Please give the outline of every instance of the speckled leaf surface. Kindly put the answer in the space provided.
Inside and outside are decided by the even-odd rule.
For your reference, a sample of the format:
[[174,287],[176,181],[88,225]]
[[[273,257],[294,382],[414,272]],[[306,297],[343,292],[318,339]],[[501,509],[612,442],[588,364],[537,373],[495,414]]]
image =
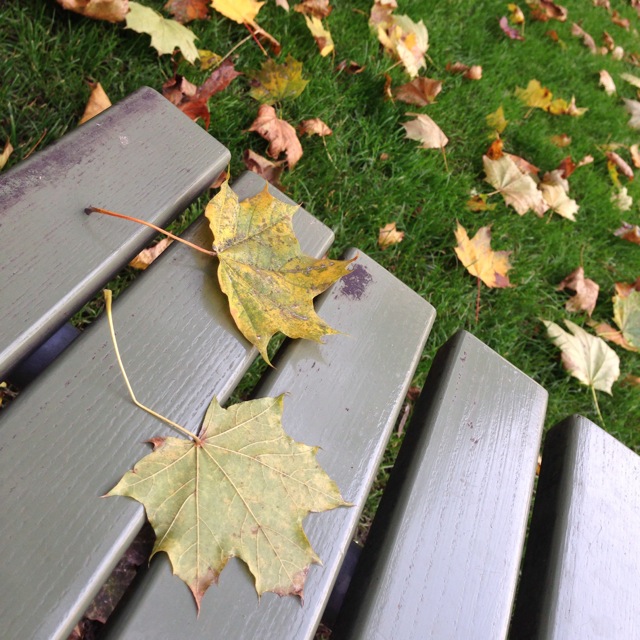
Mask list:
[[225,181],[220,191],[207,206],[205,214],[209,221],[214,237],[214,248],[220,261],[218,276],[222,291],[228,296],[231,313],[240,331],[260,352],[268,363],[267,346],[272,336],[279,331],[291,338],[304,338],[320,342],[323,336],[338,333],[315,313],[312,299],[348,272],[349,261],[313,258],[303,255],[292,228],[292,217],[299,207],[284,203],[270,195],[267,185],[259,194],[240,203]]
[[129,496],[141,502],[156,533],[154,552],[165,551],[169,556],[174,572],[190,587],[199,609],[204,592],[214,583],[230,558],[235,556],[245,561],[254,577],[258,595],[270,590],[280,595],[303,595],[304,584],[310,564],[320,562],[302,529],[302,521],[311,512],[319,512],[346,505],[337,487],[316,461],[317,448],[298,443],[285,434],[281,424],[283,396],[248,401],[223,410],[214,398],[206,414],[199,443],[181,438],[153,438],[154,451],[139,462],[107,495]]

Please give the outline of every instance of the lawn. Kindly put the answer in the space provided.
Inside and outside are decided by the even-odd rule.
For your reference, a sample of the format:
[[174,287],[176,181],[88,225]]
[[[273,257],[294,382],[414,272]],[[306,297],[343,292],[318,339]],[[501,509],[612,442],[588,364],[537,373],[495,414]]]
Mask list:
[[[428,61],[421,75],[444,81],[436,103],[421,108],[385,98],[386,73],[396,88],[410,78],[383,50],[367,24],[371,1],[337,2],[326,23],[335,41],[335,54],[322,58],[301,14],[279,8],[271,0],[260,10],[259,23],[282,43],[281,61],[287,54],[301,62],[308,85],[299,98],[281,103],[278,114],[292,123],[319,117],[333,129],[332,136],[304,138],[302,160],[281,179],[287,194],[336,231],[335,256],[351,245],[367,253],[434,305],[439,314],[414,383],[422,386],[436,350],[459,328],[470,331],[549,391],[548,426],[575,412],[602,424],[595,410],[591,391],[562,369],[559,350],[548,340],[541,317],[561,324],[565,318],[587,328],[588,315],[565,311],[568,294],[556,286],[579,265],[601,288],[593,320],[612,323],[614,283],[635,281],[640,275],[640,247],[612,234],[622,223],[640,224],[637,183],[621,175],[618,179],[635,201],[631,209],[623,212],[610,200],[615,189],[604,152],[614,149],[630,163],[628,146],[640,141],[621,98],[636,99],[637,89],[620,78],[620,73],[639,73],[631,54],[640,53],[640,19],[628,1],[611,0],[611,8],[630,21],[629,30],[614,23],[606,9],[583,0],[565,0],[568,21],[535,22],[524,2],[524,41],[509,39],[498,26],[500,17],[509,13],[505,2],[490,0],[401,0],[396,12],[424,22],[429,32]],[[0,145],[8,139],[15,148],[8,167],[76,127],[89,95],[88,78],[100,82],[114,103],[144,84],[159,90],[177,72],[198,85],[211,73],[169,55],[159,56],[149,45],[149,37],[106,22],[92,21],[64,10],[53,1],[27,0],[0,4]],[[501,136],[506,150],[530,161],[544,172],[554,170],[568,154],[576,161],[590,154],[594,162],[578,169],[570,178],[570,195],[581,206],[574,222],[553,214],[519,216],[497,193],[490,198],[496,209],[474,213],[466,205],[472,192],[491,193],[494,189],[484,181],[482,157],[491,141],[485,117],[501,106],[509,123]],[[231,177],[244,170],[243,153],[247,148],[265,156],[268,143],[249,130],[259,105],[249,94],[249,78],[265,61],[265,53],[249,38],[231,55],[236,69],[245,74],[210,100],[211,120],[208,131],[232,151]],[[472,234],[484,225],[492,225],[493,249],[511,251],[510,289],[481,288],[477,311],[478,284],[454,254],[456,220]],[[629,375],[640,376],[640,355],[615,347],[622,373],[611,395],[597,392],[606,430],[640,453],[640,387],[621,383]],[[247,37],[246,28],[214,13],[209,20],[190,23],[200,46],[223,56]],[[536,78],[554,94],[589,110],[578,118],[526,107],[514,91]],[[444,154],[407,139],[402,125],[416,112],[428,114],[450,138]],[[592,53],[571,31],[571,22],[579,22],[601,47],[605,30],[624,51],[623,59]],[[378,245],[378,230],[391,221],[406,234],[403,241],[383,251]],[[448,61],[482,65],[483,78],[475,82],[446,71]],[[599,71],[608,69],[617,86],[617,94],[608,96],[599,82]],[[76,318],[79,325],[87,324],[101,309],[94,304]],[[363,69],[357,75],[336,68],[340,61],[356,61]],[[202,212],[203,200],[176,224],[177,229]],[[569,147],[558,148],[550,138],[563,133],[572,138]],[[393,437],[386,466],[390,464],[401,437]],[[143,0],[146,5],[161,10],[163,2]],[[136,276],[129,269],[118,286]]]

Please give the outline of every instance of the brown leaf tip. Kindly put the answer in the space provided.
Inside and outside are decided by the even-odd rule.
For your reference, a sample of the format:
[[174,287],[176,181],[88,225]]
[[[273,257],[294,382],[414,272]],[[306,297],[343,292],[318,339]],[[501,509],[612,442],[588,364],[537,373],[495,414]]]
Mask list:
[[155,451],[161,448],[164,444],[167,438],[163,437],[153,437],[146,441],[153,446],[154,451]]

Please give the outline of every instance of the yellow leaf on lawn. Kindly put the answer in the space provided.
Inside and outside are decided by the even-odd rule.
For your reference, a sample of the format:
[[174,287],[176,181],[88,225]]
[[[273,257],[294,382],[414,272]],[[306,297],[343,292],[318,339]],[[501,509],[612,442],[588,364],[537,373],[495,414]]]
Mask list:
[[523,174],[509,154],[505,154],[494,160],[485,155],[483,159],[487,182],[493,186],[503,197],[507,205],[512,206],[519,215],[524,215],[530,208],[539,216],[543,215],[549,208],[531,175]]
[[324,57],[328,55],[334,51],[334,45],[331,34],[323,25],[320,19],[314,16],[308,17],[310,16],[305,15],[305,21],[318,46],[321,56]]
[[305,89],[309,81],[302,77],[302,62],[296,61],[292,56],[288,55],[284,63],[278,64],[275,60],[270,58],[264,62],[260,71],[251,75],[252,79],[257,85],[250,90],[251,97],[265,104],[273,104],[282,100],[289,100],[297,98]]
[[151,36],[151,46],[155,48],[159,55],[166,54],[172,54],[176,48],[180,49],[184,58],[193,64],[198,57],[198,50],[194,43],[197,38],[193,32],[175,20],[167,19],[152,9],[136,2],[129,2],[130,11],[126,16],[126,28],[131,29],[139,33],[145,33]]
[[95,83],[90,82],[89,85],[92,89],[89,100],[87,104],[83,115],[78,124],[80,125],[89,120],[111,106],[111,102],[103,88],[99,82]]
[[407,113],[407,115],[415,115],[415,119],[402,124],[406,131],[406,137],[415,140],[422,142],[421,148],[431,149],[432,148],[442,148],[447,145],[448,141],[447,137],[436,123],[430,117],[425,114],[421,114]]
[[470,274],[479,278],[490,288],[504,288],[513,286],[509,281],[507,272],[511,267],[509,260],[510,251],[493,251],[490,246],[491,240],[490,226],[481,227],[473,238],[469,239],[466,229],[458,223],[455,234],[458,245],[455,250],[458,257]]
[[486,120],[487,126],[494,130],[497,134],[501,134],[505,129],[508,123],[509,122],[505,119],[504,112],[502,105],[500,105],[496,111],[491,113],[486,116]]
[[529,81],[526,89],[524,89],[517,87],[515,91],[515,95],[528,106],[534,108],[540,108],[544,110],[548,109],[552,101],[552,92],[547,88],[542,86],[538,80],[533,79]]
[[579,206],[576,201],[568,197],[569,186],[567,181],[562,175],[561,170],[555,170],[545,174],[542,182],[539,187],[545,201],[553,211],[570,220],[575,221],[575,214],[579,211]]
[[239,329],[248,341],[257,347],[264,359],[268,362],[267,346],[272,336],[279,331],[291,338],[304,338],[320,342],[323,336],[338,333],[315,314],[312,300],[339,279],[349,273],[347,268],[351,261],[339,261],[326,258],[317,260],[302,253],[292,227],[292,218],[299,206],[284,203],[270,195],[267,184],[262,192],[240,203],[226,181],[218,194],[206,206],[205,215],[210,223],[214,238],[213,247],[219,259],[218,277],[222,291],[228,296],[232,315]]
[[266,3],[253,0],[211,0],[211,7],[226,17],[240,24],[246,23],[249,24],[254,24],[257,15],[261,8]]
[[380,228],[378,242],[379,247],[384,250],[388,247],[398,243],[404,239],[405,233],[397,230],[395,221],[387,224],[382,228]]
[[422,20],[418,23],[413,22],[408,16],[391,16],[391,24],[383,23],[378,26],[378,38],[388,52],[398,58],[412,78],[417,76],[420,69],[426,66],[425,55],[429,45],[428,32]]

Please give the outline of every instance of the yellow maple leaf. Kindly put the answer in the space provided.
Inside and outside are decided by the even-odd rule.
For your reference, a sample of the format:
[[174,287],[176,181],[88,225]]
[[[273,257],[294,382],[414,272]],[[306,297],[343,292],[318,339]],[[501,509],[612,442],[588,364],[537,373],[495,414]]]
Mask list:
[[253,0],[211,0],[211,7],[226,17],[240,24],[246,23],[250,24],[254,24],[257,15],[264,3]]
[[308,17],[310,16],[304,15],[307,26],[317,43],[320,52],[320,56],[325,57],[334,51],[334,45],[331,34],[323,25],[320,19],[314,16]]
[[391,16],[391,22],[378,24],[378,38],[388,52],[398,58],[412,78],[417,76],[420,69],[426,66],[425,55],[429,45],[428,32],[422,20],[416,23],[407,16],[401,15],[399,16]]
[[552,101],[552,92],[547,88],[542,86],[538,80],[534,79],[529,81],[526,90],[519,87],[516,88],[515,95],[528,106],[534,108],[539,108],[544,110],[548,109]]
[[490,288],[502,288],[511,287],[507,273],[511,267],[508,256],[512,252],[506,251],[493,251],[490,246],[491,240],[490,226],[481,227],[472,239],[469,239],[466,229],[458,223],[455,234],[458,245],[455,249],[456,254],[470,274],[479,278]]
[[206,207],[205,214],[209,221],[214,237],[214,248],[220,261],[218,276],[222,291],[228,296],[231,313],[240,331],[260,352],[268,363],[267,346],[272,336],[279,331],[292,338],[305,338],[320,342],[323,336],[338,333],[316,315],[312,299],[348,273],[347,267],[351,261],[316,259],[302,254],[291,225],[291,220],[298,207],[284,203],[270,195],[267,184],[262,192],[240,203],[226,181],[220,191]]
[[279,64],[272,58],[265,61],[260,71],[251,75],[252,79],[257,85],[252,88],[250,92],[251,97],[265,104],[271,105],[282,100],[295,99],[304,91],[309,81],[302,77],[302,62],[297,61],[289,54],[284,63]]

